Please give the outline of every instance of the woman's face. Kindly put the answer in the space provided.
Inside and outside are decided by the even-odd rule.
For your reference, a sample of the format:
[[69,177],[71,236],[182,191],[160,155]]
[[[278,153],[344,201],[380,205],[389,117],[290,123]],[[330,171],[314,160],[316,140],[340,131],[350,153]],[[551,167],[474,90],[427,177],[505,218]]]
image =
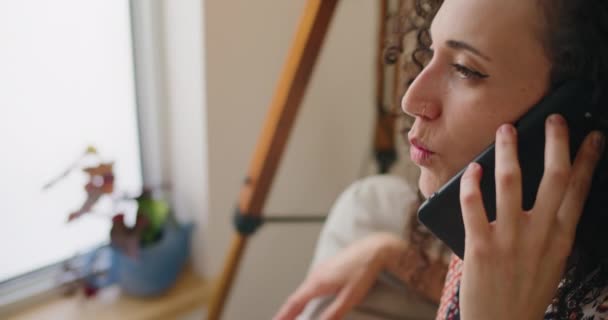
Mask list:
[[411,145],[411,158],[421,169],[419,184],[422,193],[428,197],[466,165],[494,140],[496,131],[501,124],[514,122],[520,117],[546,93],[549,81],[550,63],[541,44],[543,13],[537,1],[519,0],[500,1],[488,0],[446,0],[438,12],[430,28],[432,43],[433,57],[411,85],[402,100],[402,109],[416,119],[408,135]]

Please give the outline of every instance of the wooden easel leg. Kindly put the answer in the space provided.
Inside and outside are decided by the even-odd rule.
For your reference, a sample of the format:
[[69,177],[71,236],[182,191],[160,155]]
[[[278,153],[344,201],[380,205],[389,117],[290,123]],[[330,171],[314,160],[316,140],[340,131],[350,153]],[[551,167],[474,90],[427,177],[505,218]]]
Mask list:
[[[309,81],[312,70],[319,53],[338,0],[308,0],[305,10],[302,15],[296,35],[278,83],[263,130],[257,144],[245,183],[242,187],[239,202],[239,214],[246,217],[261,218],[265,202],[299,107]],[[212,298],[207,319],[212,320],[219,320],[236,272],[243,252],[247,242],[248,234],[238,231],[234,238],[217,288]]]

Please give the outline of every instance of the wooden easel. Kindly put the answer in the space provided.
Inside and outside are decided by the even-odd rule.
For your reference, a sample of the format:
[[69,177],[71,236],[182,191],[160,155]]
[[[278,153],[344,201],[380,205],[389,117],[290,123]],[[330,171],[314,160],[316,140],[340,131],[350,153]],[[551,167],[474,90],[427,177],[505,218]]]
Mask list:
[[[239,204],[235,217],[235,224],[237,232],[234,236],[219,283],[212,298],[207,319],[212,320],[220,319],[227,296],[232,285],[237,268],[247,243],[248,238],[262,222],[262,211],[277,168],[284,150],[303,96],[309,82],[311,74],[336,7],[338,0],[308,0],[285,64],[264,125],[239,198]],[[375,143],[377,155],[381,153],[389,157],[394,151],[393,131],[394,125],[394,115],[379,113],[378,123],[389,130],[382,130],[377,126]],[[383,99],[384,83],[383,78],[377,85],[377,97],[380,108]],[[386,0],[382,0],[381,13],[384,18],[386,12]],[[382,48],[384,39],[380,37],[380,44]],[[378,56],[378,63],[382,64],[382,58]],[[381,27],[380,33],[385,33]],[[378,74],[379,79],[384,77]]]

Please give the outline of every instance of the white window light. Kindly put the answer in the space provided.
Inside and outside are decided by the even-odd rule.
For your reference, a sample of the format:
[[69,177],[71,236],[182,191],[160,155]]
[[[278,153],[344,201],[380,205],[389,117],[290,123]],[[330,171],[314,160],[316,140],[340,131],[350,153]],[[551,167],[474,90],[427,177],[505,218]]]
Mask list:
[[[0,250],[3,254],[3,262],[0,266],[0,301],[3,294],[1,284],[25,273],[29,276],[46,277],[46,285],[52,283],[48,272],[27,273],[64,260],[106,242],[109,237],[110,220],[99,216],[85,216],[70,224],[65,223],[69,212],[77,209],[84,199],[85,175],[76,170],[48,191],[43,191],[42,186],[62,171],[80,155],[88,145],[94,145],[103,157],[115,163],[116,189],[134,194],[142,187],[142,165],[140,151],[144,153],[144,182],[161,183],[159,159],[145,159],[159,153],[150,140],[156,140],[150,134],[160,129],[152,112],[140,112],[141,128],[137,127],[136,90],[134,81],[133,38],[131,20],[129,5],[136,7],[136,1],[112,0],[7,0],[0,2],[0,41],[3,45],[0,55],[0,144],[3,151],[3,160],[0,169],[0,217],[4,217],[0,237]],[[27,277],[18,277],[21,283],[13,288],[20,288],[28,283]],[[97,207],[98,211],[113,211],[103,203]],[[148,104],[154,105],[155,97],[148,97]],[[33,281],[41,285],[45,281]]]

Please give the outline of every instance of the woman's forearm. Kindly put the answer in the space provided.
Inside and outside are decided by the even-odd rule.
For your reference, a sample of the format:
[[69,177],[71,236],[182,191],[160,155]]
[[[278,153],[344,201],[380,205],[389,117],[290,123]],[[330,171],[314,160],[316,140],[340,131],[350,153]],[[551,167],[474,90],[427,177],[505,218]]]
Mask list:
[[379,256],[383,259],[384,269],[397,277],[406,284],[410,288],[425,298],[435,303],[439,303],[447,269],[447,265],[440,259],[431,260],[420,247],[409,243],[397,236],[393,235],[385,235],[378,240],[381,244],[379,247],[382,252]]

